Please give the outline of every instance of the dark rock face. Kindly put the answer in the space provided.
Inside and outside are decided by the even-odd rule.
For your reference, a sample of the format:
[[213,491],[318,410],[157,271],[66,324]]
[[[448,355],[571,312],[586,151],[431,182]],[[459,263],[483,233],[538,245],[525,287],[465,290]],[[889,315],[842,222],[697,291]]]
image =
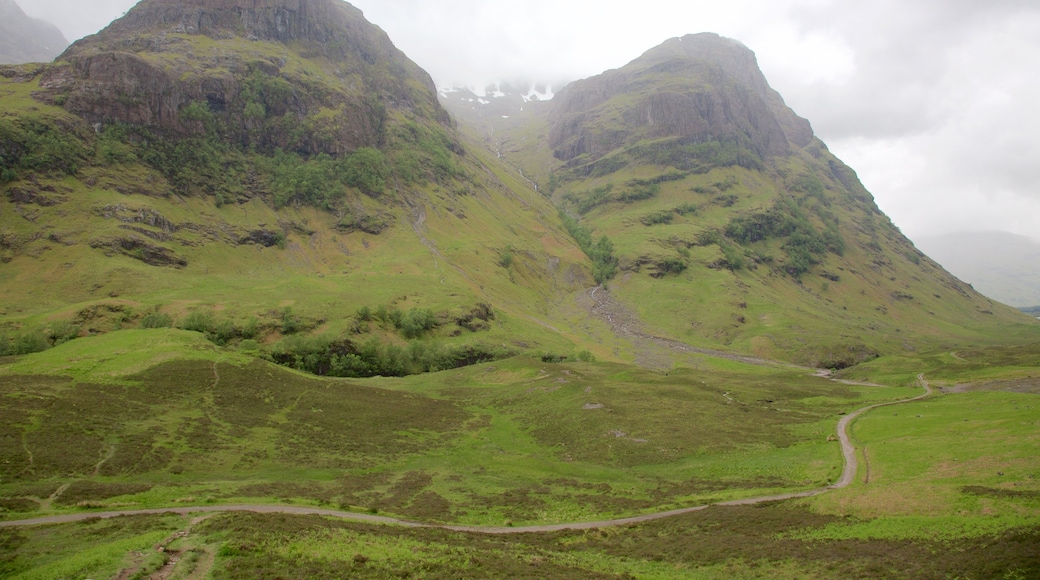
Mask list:
[[810,124],[787,108],[778,93],[769,87],[757,65],[754,53],[739,43],[713,34],[699,34],[669,40],[622,68],[568,85],[557,98],[558,103],[551,117],[550,145],[558,159],[569,162],[581,156],[590,161],[637,140],[673,137],[689,143],[708,141],[735,141],[763,158],[787,154],[790,145],[805,146],[813,140]]
[[187,261],[181,258],[168,249],[164,247],[149,243],[136,237],[120,237],[109,240],[95,240],[90,243],[92,248],[105,250],[108,255],[121,254],[153,266],[161,266],[179,268],[187,267]]
[[53,25],[44,21],[28,17],[14,0],[0,0],[0,63],[9,64],[18,64],[34,62],[49,62],[62,52],[69,44],[59,29]]
[[[363,146],[380,146],[389,111],[404,110],[445,125],[451,121],[439,104],[432,78],[396,48],[382,30],[366,21],[359,10],[340,0],[143,0],[123,17],[98,34],[74,43],[61,57],[62,65],[50,67],[40,80],[45,92],[38,97],[60,105],[98,128],[113,122],[152,127],[175,135],[198,134],[207,128],[198,118],[184,118],[185,107],[200,102],[221,122],[228,139],[267,150],[278,148],[337,155]],[[315,68],[292,66],[291,56],[315,64]]]

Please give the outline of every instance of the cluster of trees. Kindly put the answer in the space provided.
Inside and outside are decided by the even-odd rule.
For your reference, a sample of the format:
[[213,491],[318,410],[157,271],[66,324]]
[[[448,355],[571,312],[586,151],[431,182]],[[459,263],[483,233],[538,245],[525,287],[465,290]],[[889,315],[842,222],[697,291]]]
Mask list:
[[435,329],[438,325],[436,317],[432,310],[414,307],[406,311],[395,308],[388,308],[382,305],[373,310],[367,306],[358,310],[354,320],[360,323],[374,321],[386,327],[391,326],[400,331],[405,338],[412,339],[417,338],[428,331]]
[[587,227],[582,225],[566,214],[561,211],[560,216],[565,227],[578,244],[581,249],[593,261],[593,276],[597,283],[602,284],[614,277],[617,272],[618,260],[614,252],[614,246],[607,236],[601,236],[598,240],[594,240],[591,230]]
[[321,376],[364,378],[378,376],[404,376],[429,372],[434,372],[497,360],[515,355],[511,351],[480,344],[457,346],[445,345],[431,341],[413,340],[405,346],[382,342],[374,336],[359,344],[347,338],[334,338],[327,336],[310,336],[300,335],[287,338],[273,346],[264,356],[272,362]]
[[18,333],[11,333],[7,331],[0,331],[0,356],[24,355],[44,351],[74,339],[80,334],[81,327],[72,321],[59,321],[44,329],[30,330]]
[[799,276],[820,262],[820,257],[829,252],[840,255],[844,253],[845,243],[835,223],[828,223],[822,232],[818,230],[799,207],[789,200],[782,200],[767,211],[735,217],[725,228],[724,232],[727,237],[741,244],[746,245],[769,239],[786,238],[783,248],[788,257],[783,269],[793,276]]
[[384,154],[376,148],[359,148],[353,153],[336,159],[324,153],[306,160],[301,154],[278,150],[271,157],[261,157],[256,161],[269,177],[275,207],[283,207],[293,203],[297,203],[330,209],[346,196],[346,187],[355,188],[373,197],[384,193],[390,174],[390,167]]
[[76,173],[81,165],[91,156],[91,151],[82,127],[76,127],[54,118],[5,118],[0,118],[0,183],[14,181],[31,172],[54,172],[71,175]]
[[637,145],[631,150],[634,156],[657,165],[673,167],[679,170],[700,174],[707,173],[715,168],[737,166],[752,169],[760,169],[764,166],[761,158],[755,152],[733,140],[724,142],[716,141],[689,143],[681,138],[669,141],[659,141]]

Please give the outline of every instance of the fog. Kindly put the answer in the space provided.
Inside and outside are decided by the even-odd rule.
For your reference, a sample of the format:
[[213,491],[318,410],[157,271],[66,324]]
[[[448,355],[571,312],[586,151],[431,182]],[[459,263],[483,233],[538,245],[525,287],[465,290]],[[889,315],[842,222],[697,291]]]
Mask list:
[[[670,37],[709,30],[739,40],[755,51],[766,77],[798,114],[807,118],[832,151],[855,169],[887,215],[910,237],[964,230],[1003,230],[1040,238],[1040,99],[1040,82],[1034,72],[1040,60],[1040,3],[1026,0],[875,0],[869,3],[834,0],[738,0],[725,3],[704,0],[619,2],[614,0],[527,0],[518,3],[495,0],[357,0],[352,3],[388,33],[398,47],[429,72],[439,85],[463,84],[477,87],[504,79],[561,83],[621,66]],[[134,5],[128,0],[20,0],[27,14],[52,21],[72,40],[96,31]]]

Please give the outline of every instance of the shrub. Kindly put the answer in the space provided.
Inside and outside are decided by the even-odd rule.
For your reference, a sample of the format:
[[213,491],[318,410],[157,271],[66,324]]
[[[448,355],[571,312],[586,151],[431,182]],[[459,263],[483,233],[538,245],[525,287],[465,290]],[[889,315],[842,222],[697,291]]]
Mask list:
[[197,311],[189,314],[181,323],[181,328],[188,331],[207,333],[211,331],[213,327],[213,318],[211,312]]
[[560,216],[565,227],[583,251],[593,262],[593,275],[598,284],[603,284],[616,274],[618,261],[614,253],[613,243],[604,235],[594,244],[591,231],[586,227],[579,224],[572,218],[561,211]]
[[75,324],[71,321],[66,320],[54,324],[48,331],[48,337],[51,344],[57,346],[66,342],[73,340],[78,337],[81,327]]
[[400,322],[398,326],[406,338],[416,338],[425,332],[433,329],[436,325],[436,320],[431,310],[427,309],[412,308],[400,317]]
[[510,268],[513,263],[513,250],[511,246],[507,246],[500,254],[498,264],[502,267],[507,269]]
[[667,224],[671,223],[675,215],[672,211],[660,211],[641,217],[641,223],[646,226],[650,226],[662,224]]
[[251,317],[239,331],[240,336],[245,339],[253,339],[257,337],[259,333],[259,322],[255,317]]
[[282,333],[286,335],[296,334],[303,329],[303,322],[301,318],[293,314],[291,307],[285,307],[282,311],[281,315],[282,325]]
[[691,203],[685,203],[676,207],[673,211],[680,216],[684,216],[690,214],[696,213],[697,209],[697,206]]
[[142,317],[140,324],[140,328],[147,329],[168,328],[173,326],[173,320],[171,316],[155,311],[157,312],[149,312]]
[[21,355],[30,354],[43,351],[48,350],[51,346],[42,332],[36,331],[21,334],[17,337],[14,342],[12,354]]
[[361,147],[343,161],[342,169],[346,184],[355,187],[368,194],[381,194],[385,189],[385,182],[389,175],[389,168],[385,156],[377,149]]

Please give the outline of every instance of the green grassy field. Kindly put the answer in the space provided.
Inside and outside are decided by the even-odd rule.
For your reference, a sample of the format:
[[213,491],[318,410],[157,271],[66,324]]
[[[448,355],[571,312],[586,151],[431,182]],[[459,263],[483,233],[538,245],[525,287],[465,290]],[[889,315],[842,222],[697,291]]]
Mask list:
[[800,371],[722,364],[713,370],[675,370],[666,374],[610,363],[548,363],[521,357],[455,370],[398,379],[330,380],[297,373],[215,345],[190,332],[162,329],[113,332],[100,337],[79,339],[41,353],[4,361],[2,375],[4,431],[0,445],[5,468],[0,491],[10,507],[5,516],[65,509],[286,500],[383,512],[408,517],[473,524],[534,523],[585,520],[826,485],[841,469],[837,443],[828,440],[838,414],[871,402],[906,398],[914,389],[841,385]]
[[[522,357],[451,371],[397,379],[333,380],[305,376],[211,344],[195,332],[124,331],[71,342],[43,353],[2,360],[0,518],[13,519],[80,511],[253,502],[339,507],[434,522],[503,525],[591,520],[825,485],[841,470],[837,443],[827,440],[840,414],[874,402],[912,397],[918,388],[845,385],[789,370],[721,363],[713,370],[675,369],[665,375],[611,363],[547,363]],[[945,378],[933,386],[949,390],[922,401],[874,410],[853,424],[861,467],[853,486],[812,498],[750,507],[718,507],[666,520],[597,531],[499,537],[337,522],[310,516],[216,514],[168,546],[182,577],[197,566],[220,579],[297,573],[383,577],[409,571],[415,577],[618,577],[627,573],[639,578],[816,577],[1028,578],[1036,573],[1040,543],[1040,486],[1034,461],[1040,417],[1035,390],[1021,375],[1033,352],[1012,348],[959,353],[956,362],[989,369],[976,391]],[[8,578],[114,575],[120,569],[164,566],[163,557],[141,562],[133,556],[191,526],[187,518],[150,516],[0,531],[0,570]],[[147,345],[139,350],[117,348],[119,343]]]

